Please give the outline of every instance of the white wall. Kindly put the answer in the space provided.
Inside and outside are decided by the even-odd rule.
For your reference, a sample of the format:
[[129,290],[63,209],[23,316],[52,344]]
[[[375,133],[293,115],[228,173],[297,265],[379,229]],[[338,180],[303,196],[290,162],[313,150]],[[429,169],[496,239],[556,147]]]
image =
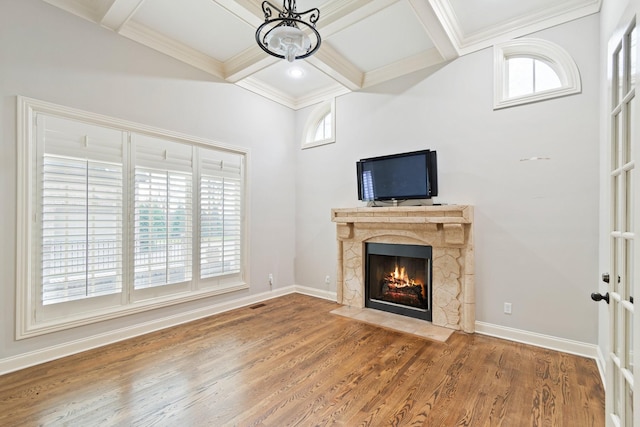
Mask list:
[[[267,274],[274,273],[276,288],[293,284],[294,236],[294,153],[292,149],[295,115],[292,111],[230,84],[218,82],[206,74],[38,0],[2,1],[0,11],[0,236],[0,360],[53,346],[71,342],[144,322],[148,322],[222,302],[269,291]],[[174,131],[248,148],[251,156],[250,173],[250,290],[150,312],[63,332],[16,342],[14,336],[16,261],[16,95],[21,95]]]
[[[433,72],[420,72],[370,90],[346,95],[337,99],[337,143],[297,152],[296,213],[296,284],[325,289],[324,276],[332,276],[331,290],[335,291],[336,257],[335,225],[330,221],[330,208],[364,206],[357,200],[355,163],[359,158],[429,148],[438,150],[440,195],[435,202],[475,205],[477,320],[484,322],[591,344],[597,343],[597,307],[588,297],[598,284],[598,242],[599,28],[598,16],[594,15],[532,35],[558,43],[571,54],[581,71],[583,91],[578,95],[496,111],[492,109],[493,60],[491,48],[462,57]],[[304,120],[309,114],[308,109],[298,113],[296,138],[300,139]],[[503,302],[512,302],[513,315],[503,315]],[[520,162],[532,156],[551,157],[550,161]]]
[[[325,290],[324,277],[331,276],[330,291],[335,291],[336,255],[335,226],[330,220],[330,208],[358,206],[354,162],[362,157],[427,148],[439,150],[441,202],[476,205],[476,248],[477,320],[594,344],[597,336],[597,307],[588,297],[598,284],[598,103],[598,16],[591,16],[537,34],[561,45],[574,57],[582,74],[583,94],[499,111],[492,111],[492,51],[486,50],[465,56],[439,69],[416,73],[372,89],[337,99],[337,143],[307,150],[298,150],[304,119],[310,110],[294,112],[164,56],[38,0],[20,0],[0,4],[0,254],[0,360],[214,304],[269,291],[266,276],[273,272],[277,289],[294,283]],[[177,306],[18,342],[14,341],[16,187],[16,99],[17,94],[249,148],[251,152],[250,257],[251,290]],[[548,162],[519,162],[522,157],[551,156]],[[514,304],[511,317],[501,313],[504,300]]]

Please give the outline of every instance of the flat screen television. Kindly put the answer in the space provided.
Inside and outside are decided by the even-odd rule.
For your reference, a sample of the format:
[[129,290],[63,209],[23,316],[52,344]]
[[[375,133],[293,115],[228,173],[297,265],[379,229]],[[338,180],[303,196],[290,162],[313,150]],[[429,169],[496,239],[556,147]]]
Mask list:
[[358,199],[362,201],[377,201],[394,200],[399,201],[407,199],[429,199],[438,195],[437,163],[437,156],[436,151],[428,150],[421,150],[412,152],[362,159],[357,164]]

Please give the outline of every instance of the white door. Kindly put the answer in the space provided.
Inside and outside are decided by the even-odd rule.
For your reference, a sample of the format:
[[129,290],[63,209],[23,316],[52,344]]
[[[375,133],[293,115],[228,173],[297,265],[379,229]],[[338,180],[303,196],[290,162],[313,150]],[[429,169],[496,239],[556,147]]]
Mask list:
[[640,209],[636,209],[635,193],[640,190],[639,175],[635,163],[635,158],[640,147],[640,128],[640,110],[635,94],[637,79],[637,36],[635,18],[623,25],[620,32],[610,41],[608,54],[610,86],[609,108],[610,132],[610,198],[611,218],[609,235],[611,260],[609,274],[603,274],[603,280],[608,281],[609,341],[609,353],[606,357],[606,412],[607,426],[640,427],[640,393],[634,393],[634,366],[638,366],[640,354],[640,338],[634,339],[634,331],[640,332],[640,316],[634,316],[633,296],[640,294],[640,250],[635,249],[635,237],[640,231]]

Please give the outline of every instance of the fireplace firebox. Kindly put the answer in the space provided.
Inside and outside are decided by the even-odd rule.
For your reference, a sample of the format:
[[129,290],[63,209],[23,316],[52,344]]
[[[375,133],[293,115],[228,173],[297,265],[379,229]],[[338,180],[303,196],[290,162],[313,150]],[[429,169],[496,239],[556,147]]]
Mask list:
[[365,306],[376,309],[430,321],[432,320],[432,311],[431,307],[432,293],[431,283],[432,279],[432,247],[419,245],[376,243],[367,243],[365,250],[366,257],[365,266]]

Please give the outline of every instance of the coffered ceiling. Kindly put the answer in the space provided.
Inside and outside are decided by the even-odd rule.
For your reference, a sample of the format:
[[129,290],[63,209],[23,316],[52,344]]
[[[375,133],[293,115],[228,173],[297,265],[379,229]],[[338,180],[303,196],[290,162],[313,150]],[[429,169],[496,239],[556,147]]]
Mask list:
[[[264,20],[260,0],[42,0],[116,32],[120,35],[152,48],[202,70],[217,78],[245,88],[294,109],[305,107],[334,96],[368,87],[445,62],[500,42],[598,12],[602,0],[297,0],[298,12],[317,7],[321,11],[317,27],[322,37],[322,46],[315,55],[292,63],[267,55],[255,43],[255,30]],[[302,75],[296,78],[291,76],[293,67]],[[271,0],[274,5],[282,6],[282,0]]]

